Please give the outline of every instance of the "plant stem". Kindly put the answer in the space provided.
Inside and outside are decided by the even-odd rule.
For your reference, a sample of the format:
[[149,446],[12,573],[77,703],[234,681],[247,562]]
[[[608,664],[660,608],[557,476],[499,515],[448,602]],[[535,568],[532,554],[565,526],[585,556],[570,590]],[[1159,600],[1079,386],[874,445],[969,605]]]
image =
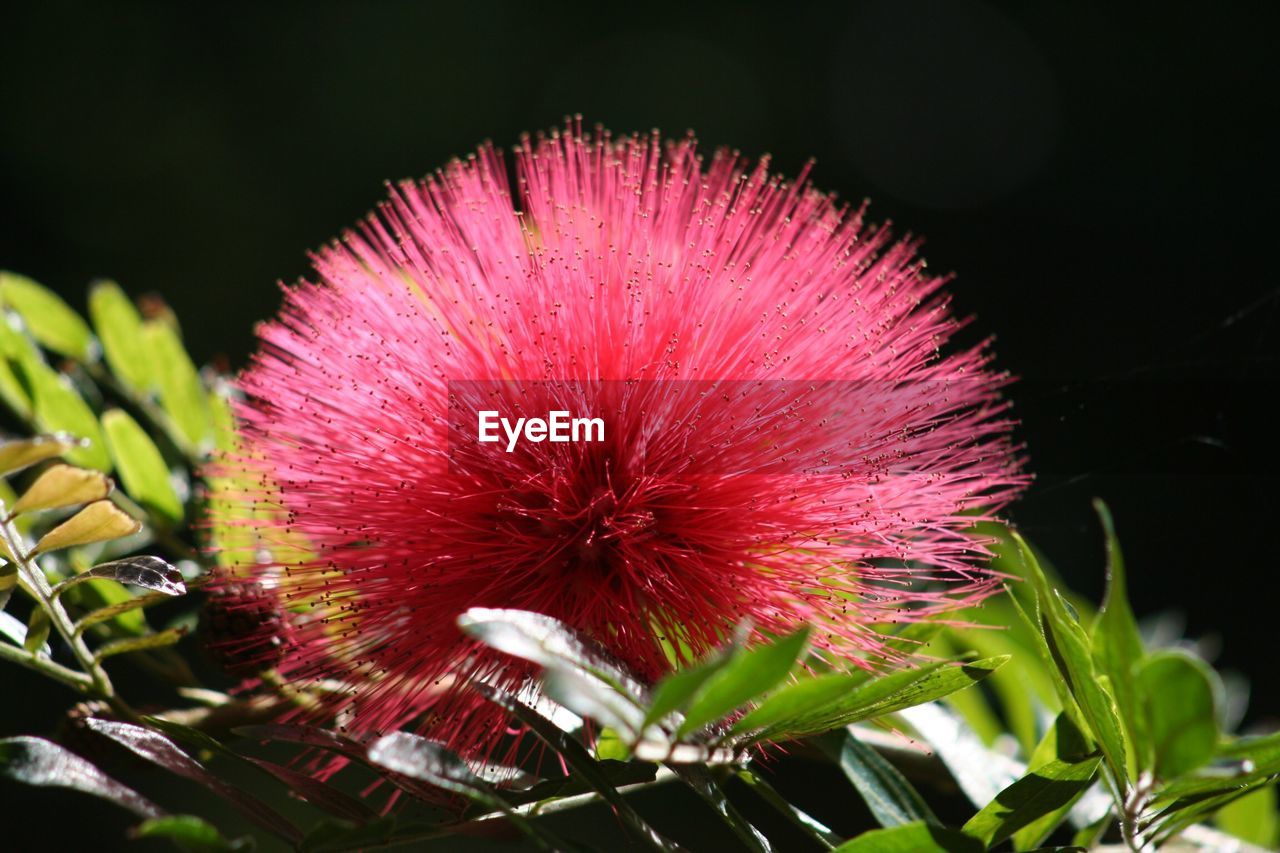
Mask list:
[[49,659],[4,643],[0,643],[0,659],[9,661],[42,673],[81,692],[86,692],[93,687],[92,679],[87,675],[59,664]]
[[[82,689],[108,702],[117,712],[134,719],[136,715],[129,706],[116,696],[111,681],[80,634],[76,632],[74,624],[59,600],[52,595],[52,590],[44,573],[31,557],[25,539],[9,519],[0,523],[0,538],[9,554],[13,556],[23,587],[46,613],[52,625],[67,643],[83,672],[79,674],[89,681]],[[4,515],[6,509],[0,500],[0,515]]]

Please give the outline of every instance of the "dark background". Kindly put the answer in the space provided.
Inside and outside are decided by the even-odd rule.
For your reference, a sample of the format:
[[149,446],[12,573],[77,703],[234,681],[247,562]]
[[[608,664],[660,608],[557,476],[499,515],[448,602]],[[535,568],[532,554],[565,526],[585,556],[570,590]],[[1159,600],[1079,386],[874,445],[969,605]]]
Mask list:
[[972,334],[996,334],[1000,364],[1023,378],[1012,389],[1038,483],[1011,514],[1076,589],[1097,596],[1102,584],[1102,542],[1088,503],[1096,495],[1111,503],[1128,558],[1138,614],[1181,611],[1190,634],[1220,639],[1220,664],[1253,677],[1253,722],[1280,717],[1280,689],[1274,681],[1277,457],[1273,416],[1280,295],[1275,274],[1277,169],[1275,29],[1258,6],[1220,3],[1105,4],[878,1],[825,6],[793,4],[673,8],[637,4],[534,8],[533,4],[317,3],[238,10],[214,4],[29,3],[0,12],[0,264],[49,284],[80,306],[89,280],[109,276],[134,293],[158,292],[176,308],[195,356],[242,364],[253,343],[252,324],[277,309],[277,282],[306,274],[306,253],[349,225],[383,196],[382,180],[421,175],[488,138],[508,147],[521,131],[548,128],[575,111],[618,132],[696,129],[703,144],[773,154],[777,168],[792,174],[814,156],[816,185],[852,199],[871,197],[873,214],[925,235],[932,269],[958,271],[953,290],[959,312],[976,315]]

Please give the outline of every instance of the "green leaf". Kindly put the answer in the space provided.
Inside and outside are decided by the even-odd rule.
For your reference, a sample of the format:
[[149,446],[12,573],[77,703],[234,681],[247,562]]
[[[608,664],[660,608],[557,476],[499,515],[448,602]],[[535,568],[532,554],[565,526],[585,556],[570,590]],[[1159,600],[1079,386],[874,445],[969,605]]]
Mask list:
[[53,370],[41,362],[29,361],[19,365],[20,374],[31,391],[33,402],[33,417],[37,427],[44,432],[63,432],[87,440],[88,444],[65,450],[65,457],[72,463],[110,473],[111,464],[95,414],[75,390],[67,377]]
[[957,831],[922,822],[916,822],[901,826],[876,830],[864,833],[836,848],[836,853],[980,853],[984,848],[979,842],[969,836]]
[[197,369],[185,349],[174,327],[162,321],[148,321],[143,324],[143,337],[154,367],[162,407],[188,445],[198,451],[211,445],[214,435],[214,425],[207,397]]
[[718,720],[777,685],[787,676],[807,645],[809,630],[805,628],[769,643],[737,652],[726,664],[703,683],[691,700],[683,722],[676,731],[679,736]]
[[1120,716],[1136,759],[1133,771],[1151,768],[1150,748],[1138,718],[1138,704],[1133,684],[1136,667],[1144,656],[1143,644],[1127,595],[1124,561],[1109,510],[1101,500],[1094,500],[1094,506],[1105,532],[1107,547],[1107,587],[1104,601],[1093,626],[1092,637],[1092,654],[1098,671],[1109,678]]
[[[1096,777],[1101,758],[1093,757],[1076,762],[1052,761],[1029,772],[1001,793],[964,825],[963,830],[990,848],[1011,837],[1016,832],[1048,815],[1063,814],[1088,789]],[[1047,835],[1055,827],[1049,826],[1043,834]]]
[[18,323],[16,317],[11,320],[8,312],[0,309],[0,400],[22,419],[29,420],[32,414],[32,402],[28,386],[23,380],[18,365],[31,361],[40,361],[40,357],[31,341],[10,323]]
[[149,392],[153,384],[152,365],[143,336],[143,321],[131,300],[116,283],[108,281],[98,281],[91,286],[88,299],[89,315],[100,341],[108,366],[124,387],[141,394]]
[[190,815],[173,815],[147,820],[130,831],[130,838],[167,838],[183,850],[192,853],[227,853],[253,849],[254,845],[251,839],[246,838],[229,841],[213,826],[198,817]]
[[1090,643],[1082,627],[1071,613],[1058,591],[1050,587],[1034,556],[1022,538],[1015,533],[1014,538],[1018,544],[1036,589],[1040,613],[1040,625],[1053,658],[1084,718],[1102,749],[1104,757],[1112,771],[1117,784],[1124,784],[1129,777],[1126,755],[1127,745],[1112,695],[1098,678],[1094,668]]
[[1157,777],[1164,780],[1173,779],[1204,764],[1213,756],[1218,740],[1216,675],[1208,665],[1186,652],[1170,650],[1155,653],[1144,661],[1137,670],[1136,689],[1142,708],[1144,729],[1148,732],[1154,756],[1154,766]]
[[43,607],[36,606],[32,610],[26,628],[26,636],[23,642],[23,648],[27,651],[34,654],[40,653],[46,656],[51,656],[51,650],[47,642],[52,626],[47,613]]
[[1224,831],[1244,841],[1273,850],[1280,842],[1280,814],[1278,810],[1276,786],[1267,786],[1255,790],[1222,808],[1215,817],[1216,824]]
[[934,824],[941,824],[918,792],[907,781],[883,756],[857,739],[852,732],[845,731],[837,743],[826,750],[836,758],[841,769],[857,790],[879,824],[884,827],[900,826],[919,821]]
[[778,740],[816,734],[856,722],[896,712],[936,700],[981,681],[1008,661],[1007,655],[957,665],[947,662],[932,663],[918,669],[901,670],[869,681],[862,680],[855,689],[846,692],[835,701],[802,710],[795,716],[778,722],[752,735],[755,740]]
[[707,681],[725,667],[733,654],[721,652],[706,660],[675,672],[663,679],[654,687],[652,700],[646,712],[642,726],[644,728],[661,721],[673,712],[682,711],[693,696]]
[[[1093,744],[1076,726],[1068,714],[1062,713],[1056,719],[1034,751],[1028,764],[1028,773],[1034,772],[1056,761],[1066,764],[1077,764],[1095,757],[1096,751]],[[1036,848],[1060,826],[1078,798],[1073,797],[1070,801],[1019,828],[1012,837],[1014,849],[1020,851]]]
[[0,740],[0,776],[32,786],[48,786],[68,788],[103,798],[146,818],[160,817],[165,813],[157,806],[133,790],[109,777],[88,761],[58,745],[40,738],[20,736]]
[[107,643],[98,649],[94,656],[96,662],[113,656],[141,651],[147,651],[173,645],[180,641],[186,635],[186,629],[179,627],[137,637],[127,637]]
[[16,312],[38,342],[54,352],[84,362],[96,359],[94,338],[84,320],[54,292],[28,278],[10,272],[0,271],[0,300]]
[[102,415],[101,422],[108,450],[117,470],[126,492],[137,502],[169,523],[180,523],[183,517],[183,505],[170,479],[169,470],[158,448],[147,433],[124,410],[114,409]]
[[[8,639],[15,645],[23,648],[29,652],[41,654],[47,657],[52,656],[52,650],[42,638],[40,642],[32,646],[29,641],[29,635],[28,626],[11,614],[0,612],[0,636]],[[44,613],[43,609],[37,607],[32,614],[33,618],[37,612]],[[46,622],[45,638],[48,635]]]
[[773,692],[733,725],[733,732],[744,732],[773,729],[785,730],[789,721],[800,719],[815,709],[829,706],[850,695],[861,686],[869,682],[865,674],[851,673],[829,673],[816,676],[804,677]]

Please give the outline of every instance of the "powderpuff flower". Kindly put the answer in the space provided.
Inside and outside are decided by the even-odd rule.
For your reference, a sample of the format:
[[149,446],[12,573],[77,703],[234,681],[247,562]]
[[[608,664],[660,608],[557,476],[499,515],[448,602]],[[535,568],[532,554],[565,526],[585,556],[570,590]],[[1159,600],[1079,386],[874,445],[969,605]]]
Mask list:
[[[892,658],[877,628],[975,604],[997,587],[971,526],[1004,506],[1025,483],[996,373],[985,345],[943,353],[960,323],[949,313],[943,278],[929,275],[912,239],[898,240],[801,178],[790,182],[725,150],[704,159],[693,141],[586,133],[572,124],[514,148],[514,188],[502,153],[488,145],[420,182],[400,183],[375,213],[313,257],[317,280],[287,290],[280,317],[260,328],[261,347],[239,379],[238,450],[220,460],[218,476],[241,483],[254,511],[226,510],[213,521],[249,531],[255,546],[223,582],[251,582],[279,597],[288,623],[288,646],[271,652],[283,677],[320,686],[320,713],[358,736],[411,724],[467,755],[486,754],[507,732],[503,717],[469,687],[479,679],[515,691],[532,689],[530,668],[466,639],[454,622],[469,607],[515,608],[547,614],[582,631],[650,681],[715,646],[746,620],[761,637],[813,624],[816,648],[833,661],[869,668]],[[560,410],[604,421],[601,440],[479,442],[476,416],[489,409],[512,418]]]

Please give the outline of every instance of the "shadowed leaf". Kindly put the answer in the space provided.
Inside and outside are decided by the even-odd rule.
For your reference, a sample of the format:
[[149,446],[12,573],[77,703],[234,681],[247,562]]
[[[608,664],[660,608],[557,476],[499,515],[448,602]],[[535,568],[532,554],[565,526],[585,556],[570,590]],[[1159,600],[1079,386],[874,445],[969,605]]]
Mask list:
[[85,722],[92,730],[109,738],[139,756],[173,773],[203,785],[234,805],[261,826],[293,843],[300,842],[302,835],[295,826],[257,798],[216,777],[160,733],[128,723],[91,718]]
[[164,812],[149,800],[126,786],[112,779],[86,760],[58,745],[39,738],[21,736],[0,740],[0,775],[28,785],[62,787],[97,796],[115,803],[143,817],[154,818],[162,816]]

